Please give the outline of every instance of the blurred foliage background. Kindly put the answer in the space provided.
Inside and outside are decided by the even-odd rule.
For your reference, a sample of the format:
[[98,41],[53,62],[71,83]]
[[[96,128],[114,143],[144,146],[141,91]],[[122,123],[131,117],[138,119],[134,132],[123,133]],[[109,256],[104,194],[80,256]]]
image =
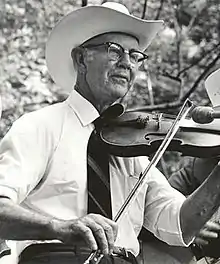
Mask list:
[[[148,19],[161,19],[165,20],[165,26],[148,50],[149,60],[141,68],[133,91],[128,99],[129,108],[144,107],[144,109],[171,113],[176,114],[185,99],[189,98],[199,105],[210,105],[204,86],[204,81],[207,76],[220,65],[220,5],[219,0],[128,0],[126,1],[114,1],[125,4],[132,14],[138,17]],[[3,111],[0,126],[0,138],[4,136],[14,120],[24,113],[65,99],[67,97],[60,88],[55,85],[48,74],[44,57],[44,50],[47,37],[53,27],[64,15],[81,6],[104,3],[106,1],[91,0],[0,0],[0,23],[1,27],[0,36],[0,88]],[[167,153],[161,163],[162,170],[167,174],[175,170],[179,160],[179,154],[171,156]]]

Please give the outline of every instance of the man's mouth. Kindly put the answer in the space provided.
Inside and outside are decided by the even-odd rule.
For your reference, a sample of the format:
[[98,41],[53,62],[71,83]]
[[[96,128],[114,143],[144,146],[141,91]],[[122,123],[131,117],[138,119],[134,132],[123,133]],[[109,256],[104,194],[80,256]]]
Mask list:
[[129,82],[129,77],[127,75],[121,74],[115,74],[110,76],[112,77],[112,78],[125,81],[128,82]]

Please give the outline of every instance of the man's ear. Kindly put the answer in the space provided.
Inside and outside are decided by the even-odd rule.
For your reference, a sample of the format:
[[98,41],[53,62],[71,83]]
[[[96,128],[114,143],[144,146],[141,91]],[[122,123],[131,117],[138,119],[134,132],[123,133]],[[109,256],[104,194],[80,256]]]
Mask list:
[[86,70],[86,66],[85,64],[83,50],[79,48],[75,48],[71,51],[71,55],[73,62],[74,66],[76,66],[80,71],[84,71]]

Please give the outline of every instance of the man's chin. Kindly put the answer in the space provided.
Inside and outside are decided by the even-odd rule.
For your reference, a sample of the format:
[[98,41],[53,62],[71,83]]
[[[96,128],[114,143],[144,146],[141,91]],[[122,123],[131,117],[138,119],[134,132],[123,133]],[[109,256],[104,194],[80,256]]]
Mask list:
[[112,100],[108,101],[108,107],[116,103],[122,103],[122,102],[126,96],[129,90],[129,86],[130,87],[128,82],[124,83],[115,82],[111,82],[106,88],[108,91],[112,91],[109,94],[111,99]]
[[113,88],[112,89],[114,96],[119,98],[124,97],[127,93],[129,89],[129,85],[128,82],[124,82],[126,83],[117,83],[113,84]]
[[115,95],[117,96],[117,101],[121,101],[122,99],[122,101],[126,98],[129,91],[129,89],[128,84],[125,88],[125,86],[119,86],[117,87]]
[[119,93],[117,89],[117,93],[115,90],[111,95],[111,100],[106,101],[104,105],[103,104],[102,112],[109,108],[110,107],[114,105],[121,104],[123,105],[123,102],[122,102],[127,92],[127,88],[125,92],[122,92],[122,88]]

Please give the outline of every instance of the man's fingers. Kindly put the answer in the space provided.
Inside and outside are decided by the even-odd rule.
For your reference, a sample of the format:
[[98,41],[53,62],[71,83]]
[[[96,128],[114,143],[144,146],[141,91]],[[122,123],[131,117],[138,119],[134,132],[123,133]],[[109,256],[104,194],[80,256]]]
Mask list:
[[220,231],[220,224],[216,222],[210,221],[209,221],[205,224],[204,229],[206,229]]
[[92,230],[79,221],[78,226],[78,230],[77,234],[78,233],[82,236],[84,240],[87,244],[89,248],[91,248],[92,251],[94,251],[98,249],[98,246],[96,242],[96,239],[94,238]]
[[65,243],[75,243],[77,239],[77,236],[80,236],[87,244],[91,249],[91,250],[95,250],[100,249],[103,254],[111,254],[113,250],[114,243],[116,239],[117,235],[117,231],[118,229],[117,224],[113,221],[102,216],[97,214],[89,214],[85,216],[77,219],[66,221],[55,221],[54,226],[54,230],[56,233],[58,238]]
[[109,219],[105,218],[106,221],[112,228],[114,236],[114,242],[116,240],[118,232],[118,225],[116,224],[117,223]]
[[113,248],[115,240],[113,231],[110,225],[106,224],[103,224],[104,231],[107,239],[108,245],[108,250],[107,254],[109,253],[110,255],[113,251]]
[[217,223],[212,221],[208,221],[205,225],[200,231],[196,237],[195,239],[195,243],[201,245],[207,245],[209,243],[210,239],[214,239],[218,238],[218,234],[220,230],[220,225]]
[[108,240],[106,236],[105,232],[102,226],[98,224],[97,224],[94,222],[92,222],[91,221],[89,226],[91,229],[95,238],[99,248],[103,254],[107,254],[109,253],[109,249]]
[[200,237],[204,238],[202,239],[207,238],[207,239],[210,238],[217,238],[218,237],[218,233],[217,232],[204,229],[202,230],[201,230],[197,236]]
[[199,245],[203,245],[203,246],[208,244],[209,242],[206,240],[199,237],[196,237],[194,241],[195,243]]
[[[108,247],[103,249],[103,246],[106,247],[106,245],[100,246],[103,251],[103,254],[111,254],[113,250],[114,243],[116,239],[117,235],[118,228],[116,223],[115,222],[100,215],[92,214],[91,213],[91,218],[102,227],[106,238],[107,243]],[[102,236],[99,238],[102,239]],[[103,242],[105,242],[104,240]],[[98,234],[99,236],[99,233]]]
[[83,223],[92,230],[93,235],[99,248],[103,254],[111,254],[113,249],[114,244],[117,234],[117,224],[111,220],[104,217],[100,215],[94,214],[90,214],[85,217],[82,220]]

